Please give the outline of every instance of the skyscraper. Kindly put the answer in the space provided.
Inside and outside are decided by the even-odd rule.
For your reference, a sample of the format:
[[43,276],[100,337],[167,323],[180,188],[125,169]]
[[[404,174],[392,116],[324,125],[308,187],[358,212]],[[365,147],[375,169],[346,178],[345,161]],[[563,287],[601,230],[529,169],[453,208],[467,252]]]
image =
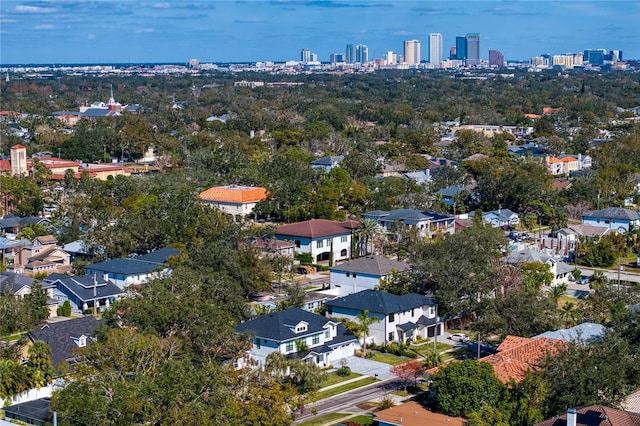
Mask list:
[[330,63],[333,64],[345,62],[344,56],[346,56],[342,53],[332,53],[330,56]]
[[439,68],[441,65],[443,57],[443,49],[442,34],[438,33],[431,33],[429,36],[429,63],[434,67]]
[[504,63],[504,57],[502,53],[500,51],[496,50],[489,50],[489,66],[503,67]]
[[345,59],[346,63],[353,64],[355,61],[356,54],[355,48],[353,44],[347,44],[346,49],[345,55]]
[[467,49],[466,38],[461,36],[457,36],[459,37],[456,37],[456,57],[451,59],[466,60],[467,56]]
[[480,50],[480,33],[468,33],[465,38],[466,38],[466,65],[471,66],[475,66],[480,65],[481,61]]
[[410,65],[419,64],[421,60],[421,44],[419,40],[408,40],[404,42],[404,62]]
[[367,63],[368,61],[368,46],[366,45],[360,44],[356,46],[356,55],[355,62],[360,63]]
[[311,53],[310,49],[302,49],[301,52],[301,62],[306,63],[310,62],[311,60]]

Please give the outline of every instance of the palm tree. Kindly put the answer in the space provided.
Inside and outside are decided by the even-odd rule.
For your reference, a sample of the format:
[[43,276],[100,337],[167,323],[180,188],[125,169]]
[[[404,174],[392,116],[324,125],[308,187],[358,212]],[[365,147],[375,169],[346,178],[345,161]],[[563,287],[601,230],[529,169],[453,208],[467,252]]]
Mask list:
[[591,289],[598,291],[603,289],[609,282],[608,278],[604,274],[601,270],[596,270],[591,276],[589,282]]
[[565,327],[571,327],[576,325],[579,312],[574,303],[568,301],[560,310],[560,315],[563,320]]
[[[371,253],[373,254],[374,248],[374,241],[376,234],[380,233],[381,229],[377,222],[374,219],[364,218],[356,230],[356,234],[361,242],[364,238],[365,245],[364,250],[364,255]],[[361,256],[362,254],[362,246],[359,249]],[[371,250],[369,250],[369,243],[371,243]]]
[[358,327],[363,340],[362,349],[362,357],[366,357],[366,348],[367,338],[369,334],[371,325],[380,321],[378,317],[369,316],[369,311],[365,309],[361,313],[356,316],[359,326]]
[[566,283],[562,283],[562,284],[555,286],[550,287],[547,291],[548,296],[552,299],[553,299],[556,305],[557,306],[559,299],[566,293],[567,289],[567,285]]

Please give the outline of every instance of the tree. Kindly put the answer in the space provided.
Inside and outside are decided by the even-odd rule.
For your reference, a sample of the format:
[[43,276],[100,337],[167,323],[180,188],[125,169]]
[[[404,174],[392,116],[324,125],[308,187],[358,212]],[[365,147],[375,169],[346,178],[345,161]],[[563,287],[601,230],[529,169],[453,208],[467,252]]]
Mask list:
[[552,284],[554,277],[553,273],[550,271],[550,267],[548,264],[540,262],[525,262],[520,265],[524,275],[522,283],[525,290],[536,293],[543,287],[548,287]]
[[551,287],[547,290],[547,295],[553,300],[556,305],[561,297],[566,293],[567,289],[567,285],[566,283],[562,283],[555,286]]
[[31,287],[31,290],[29,294],[25,295],[25,299],[28,305],[28,308],[37,322],[43,321],[49,317],[49,310],[47,306],[47,302],[48,298],[46,290],[42,288],[42,283],[39,281],[34,281]]
[[[381,232],[381,228],[375,220],[367,218],[363,218],[355,233],[359,240],[361,246],[359,251],[360,255],[365,255],[370,253],[374,255],[375,247],[375,236]],[[364,247],[361,245],[364,244]]]
[[366,357],[366,350],[367,340],[370,330],[370,326],[381,321],[379,318],[369,315],[369,311],[365,309],[358,314],[355,318],[358,324],[359,333],[363,340],[362,343],[362,357]]
[[32,383],[37,387],[45,386],[52,379],[55,374],[55,371],[51,363],[51,349],[45,341],[36,340],[28,350],[29,358],[30,374],[32,378]]
[[417,384],[417,379],[423,375],[424,371],[423,367],[420,361],[414,359],[391,367],[390,370],[392,374],[399,378],[403,381],[404,390],[406,391],[409,381],[413,381],[415,387]]
[[453,362],[442,368],[433,376],[433,386],[436,404],[439,410],[449,415],[463,417],[467,417],[473,412],[481,410],[483,405],[494,406],[498,403],[505,389],[504,384],[493,374],[493,368],[490,364],[473,360],[465,360],[460,362]]

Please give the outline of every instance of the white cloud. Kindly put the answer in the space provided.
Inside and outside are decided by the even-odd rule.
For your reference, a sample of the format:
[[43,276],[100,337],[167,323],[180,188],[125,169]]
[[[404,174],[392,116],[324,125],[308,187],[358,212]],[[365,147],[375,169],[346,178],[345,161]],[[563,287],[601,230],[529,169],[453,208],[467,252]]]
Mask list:
[[44,24],[42,25],[38,25],[34,27],[34,29],[39,30],[49,30],[54,29],[54,25],[50,24]]
[[88,34],[87,38],[90,40],[92,40],[96,38],[95,34]]
[[52,8],[48,8],[36,6],[24,5],[18,5],[15,7],[15,11],[19,13],[54,13],[56,9]]
[[166,9],[170,8],[170,4],[167,2],[158,2],[153,5],[154,8],[165,9]]

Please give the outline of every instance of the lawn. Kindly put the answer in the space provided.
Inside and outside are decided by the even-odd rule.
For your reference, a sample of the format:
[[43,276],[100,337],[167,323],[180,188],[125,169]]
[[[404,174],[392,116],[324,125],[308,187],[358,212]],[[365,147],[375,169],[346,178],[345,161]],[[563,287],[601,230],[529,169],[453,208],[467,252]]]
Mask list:
[[360,415],[358,416],[352,417],[345,420],[345,422],[352,422],[365,426],[373,425],[374,423],[374,417],[372,416],[364,415]]
[[[413,344],[408,347],[418,353],[421,357],[425,357],[429,354],[433,352],[433,342],[428,342],[430,343],[426,343],[418,345]],[[444,351],[452,348],[452,346],[444,343],[437,342],[436,349],[439,354]]]
[[358,373],[352,372],[347,376],[341,377],[334,372],[326,375],[324,380],[321,385],[321,388],[329,386],[361,376],[362,375]]
[[355,389],[362,387],[369,384],[377,382],[378,380],[372,377],[366,377],[366,378],[340,386],[326,390],[327,391],[320,391],[312,395],[309,402],[313,402],[333,396]]
[[19,333],[11,335],[4,337],[3,336],[0,340],[2,340],[6,342],[16,341],[20,339],[25,333]]
[[346,417],[351,414],[345,413],[328,413],[330,414],[323,415],[302,423],[298,426],[317,426],[332,422],[332,421],[341,419]]
[[380,362],[386,363],[392,365],[396,365],[400,364],[409,360],[411,358],[403,357],[399,357],[395,355],[391,354],[374,351],[373,356],[368,359]]

